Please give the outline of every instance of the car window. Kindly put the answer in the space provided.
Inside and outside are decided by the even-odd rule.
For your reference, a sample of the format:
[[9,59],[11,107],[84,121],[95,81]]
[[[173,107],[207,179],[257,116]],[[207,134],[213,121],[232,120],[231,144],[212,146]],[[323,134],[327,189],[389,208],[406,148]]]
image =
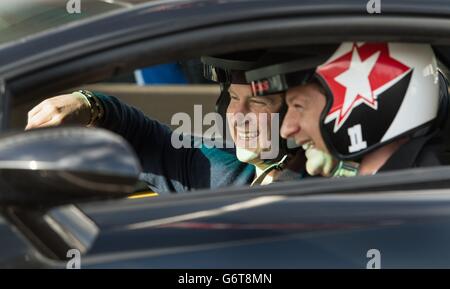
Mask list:
[[[116,97],[123,102],[140,110],[146,115],[170,127],[184,133],[199,135],[210,126],[205,125],[194,132],[194,120],[202,122],[204,115],[215,111],[215,104],[220,92],[219,85],[204,78],[202,74],[202,66],[199,59],[192,59],[161,64],[150,67],[143,67],[131,72],[118,75],[100,82],[69,88],[54,95],[68,93],[81,89],[85,89]],[[11,125],[13,129],[20,130],[25,127],[27,120],[27,112],[44,99],[36,99],[29,102],[14,105],[11,117]],[[186,113],[192,121],[192,125],[181,126],[175,120],[180,113]],[[201,115],[196,118],[193,111],[196,106],[197,111],[201,110]]]
[[[152,190],[158,193],[172,191],[182,191],[252,184],[257,181],[255,165],[244,155],[238,155],[248,148],[242,143],[235,145],[241,140],[258,139],[261,129],[254,130],[238,131],[238,125],[224,127],[233,130],[232,136],[225,135],[227,142],[231,140],[233,150],[224,152],[218,146],[210,150],[203,150],[203,140],[208,139],[215,123],[210,113],[216,112],[216,104],[221,94],[220,86],[216,83],[206,80],[203,76],[203,69],[211,66],[203,66],[204,59],[175,59],[170,62],[148,67],[139,67],[135,70],[97,83],[86,83],[76,87],[68,87],[54,94],[31,100],[27,103],[16,103],[12,97],[13,110],[10,114],[12,127],[22,131],[29,121],[27,114],[46,99],[70,93],[82,89],[106,96],[105,104],[115,119],[107,118],[108,124],[100,127],[105,128],[121,135],[130,143],[142,162],[143,172],[148,175],[141,179],[147,184],[156,185]],[[320,140],[312,122],[319,121],[319,115],[312,114],[300,114],[296,121],[297,126],[300,122],[305,139],[295,139],[296,145],[292,146],[293,151],[278,150],[281,156],[288,156],[287,162],[294,161],[291,171],[283,170],[273,179],[283,176],[282,181],[300,180],[310,176],[305,172],[305,160],[302,153],[312,147],[311,152],[322,159],[331,159],[330,155],[322,154],[319,147],[314,152],[314,145],[319,143],[311,139]],[[281,106],[277,106],[278,97],[280,105],[285,104],[292,107],[298,104],[287,101],[287,96],[282,94],[272,94],[258,98],[254,95],[250,85],[240,85],[244,88],[230,87],[227,110],[232,106],[237,115],[238,111],[275,112],[281,111]],[[358,175],[359,163],[339,161],[338,165],[330,164],[336,169],[344,172],[338,176]],[[305,86],[300,94],[316,100],[326,100],[324,92],[313,85],[309,91]],[[171,130],[179,135],[199,136],[203,137],[201,144],[191,144],[176,140],[172,137]],[[298,98],[301,108],[296,108],[300,113],[309,105],[299,101],[306,97]],[[395,171],[395,166],[404,162],[401,157],[392,158]],[[283,144],[279,130],[273,143]],[[275,156],[272,163],[279,165],[283,161]],[[318,106],[311,108],[311,100],[309,111],[319,111]],[[351,134],[343,141],[354,141]],[[440,164],[447,164],[450,159],[446,157]],[[440,63],[439,69],[447,70],[444,64]],[[160,124],[168,126],[171,131],[163,129]],[[200,153],[189,148],[201,148]],[[314,172],[309,175],[317,176],[322,174]],[[261,139],[268,134],[261,133]],[[144,115],[152,121],[146,121]],[[304,150],[298,149],[300,144]],[[405,150],[409,154],[409,149]]]

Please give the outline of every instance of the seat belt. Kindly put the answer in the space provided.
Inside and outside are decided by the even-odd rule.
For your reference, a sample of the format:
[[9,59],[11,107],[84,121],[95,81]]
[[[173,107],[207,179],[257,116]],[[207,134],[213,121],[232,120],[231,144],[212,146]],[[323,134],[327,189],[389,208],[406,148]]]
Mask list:
[[287,155],[285,155],[280,161],[269,166],[262,172],[262,174],[253,181],[250,186],[259,185],[261,185],[267,175],[274,170],[283,170],[286,165]]

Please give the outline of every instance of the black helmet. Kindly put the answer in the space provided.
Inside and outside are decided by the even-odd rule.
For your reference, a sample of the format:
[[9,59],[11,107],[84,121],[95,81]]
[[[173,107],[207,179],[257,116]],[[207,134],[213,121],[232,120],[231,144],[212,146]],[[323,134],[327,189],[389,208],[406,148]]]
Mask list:
[[[216,104],[216,110],[222,117],[222,119],[226,120],[226,112],[231,99],[228,90],[230,84],[251,84],[246,79],[245,72],[254,69],[266,52],[262,50],[256,50],[254,51],[250,51],[226,54],[215,56],[204,56],[200,58],[204,68],[203,72],[206,79],[220,83],[221,87],[221,92]],[[280,138],[280,151],[278,155],[275,159],[267,160],[265,161],[272,162],[279,161],[288,153],[288,149],[286,140]],[[284,102],[279,112],[280,120],[280,128],[288,107]],[[228,129],[226,125],[224,129]]]
[[227,54],[216,56],[202,56],[201,59],[203,66],[204,77],[209,80],[220,83],[248,84],[245,75],[246,71],[256,68],[255,64],[264,52],[262,51],[252,51],[254,52],[237,53]]

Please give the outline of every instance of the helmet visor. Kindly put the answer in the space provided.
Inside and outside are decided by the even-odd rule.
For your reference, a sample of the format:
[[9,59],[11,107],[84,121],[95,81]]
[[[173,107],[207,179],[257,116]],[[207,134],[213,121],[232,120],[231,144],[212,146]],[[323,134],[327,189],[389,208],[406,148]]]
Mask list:
[[248,84],[245,77],[245,73],[242,71],[227,69],[222,68],[214,66],[215,65],[204,64],[203,67],[203,73],[205,78],[212,81],[222,83]]
[[305,84],[311,81],[315,73],[315,69],[309,69],[309,70],[297,72],[286,74],[280,74],[272,76],[258,80],[251,81],[252,94],[255,96],[262,96],[284,92],[291,88],[296,86]]

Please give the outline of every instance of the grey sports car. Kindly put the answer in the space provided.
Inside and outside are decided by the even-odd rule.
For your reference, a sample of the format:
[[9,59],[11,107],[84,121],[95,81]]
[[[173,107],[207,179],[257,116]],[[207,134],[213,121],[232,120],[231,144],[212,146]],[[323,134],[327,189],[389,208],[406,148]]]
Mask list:
[[381,41],[430,43],[444,66],[450,66],[450,2],[446,0],[381,1],[381,13],[369,13],[367,0],[311,1],[271,0],[81,1],[80,11],[67,12],[68,1],[44,0],[28,1],[2,0],[0,4],[0,186],[0,268],[64,268],[72,266],[75,257],[82,268],[434,268],[450,268],[450,168],[446,166],[403,170],[369,176],[333,179],[313,178],[258,187],[236,187],[144,198],[132,198],[141,168],[138,159],[126,141],[111,132],[99,129],[64,127],[23,132],[23,123],[16,124],[20,108],[61,91],[132,72],[136,69],[178,60],[240,50],[349,41]]

